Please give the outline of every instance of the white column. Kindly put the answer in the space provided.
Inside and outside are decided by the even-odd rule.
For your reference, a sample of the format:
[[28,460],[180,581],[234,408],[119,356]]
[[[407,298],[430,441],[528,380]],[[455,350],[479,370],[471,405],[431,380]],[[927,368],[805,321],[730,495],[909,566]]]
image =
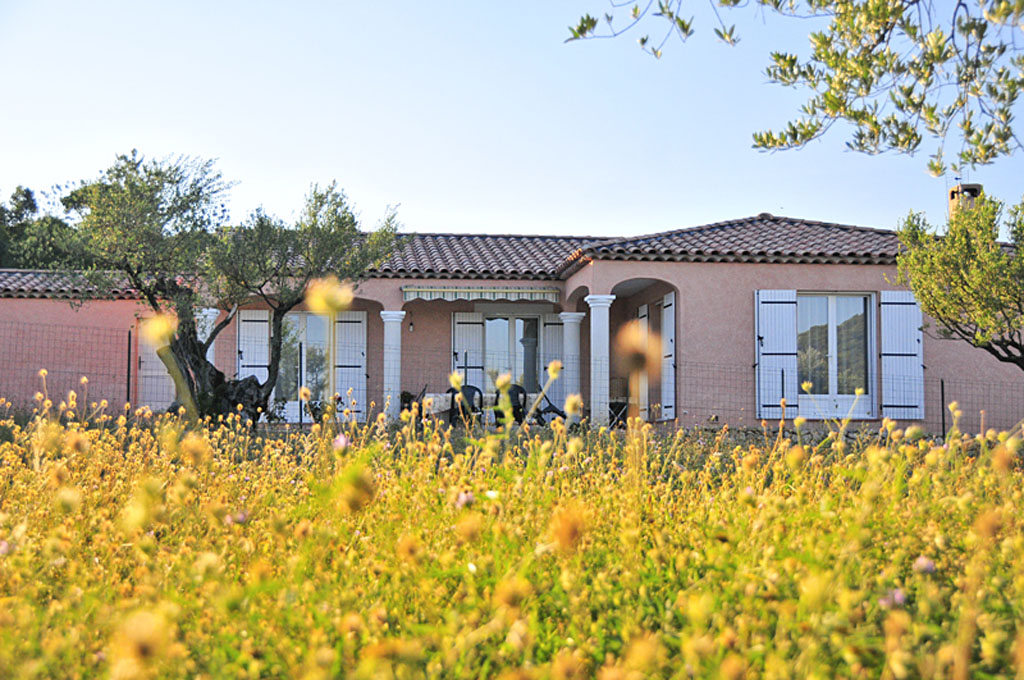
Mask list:
[[591,422],[598,424],[607,424],[609,419],[610,363],[609,340],[609,309],[616,295],[589,295],[584,299],[590,307],[590,360],[591,364],[590,379],[590,404]]
[[401,338],[402,322],[406,314],[406,311],[381,311],[380,315],[384,323],[383,356],[383,399],[388,405],[386,414],[389,419],[397,418],[400,407],[401,379]]
[[580,359],[581,355],[580,336],[581,323],[587,314],[581,312],[563,312],[558,315],[563,323],[562,332],[563,345],[562,349],[563,375],[566,395],[580,393]]

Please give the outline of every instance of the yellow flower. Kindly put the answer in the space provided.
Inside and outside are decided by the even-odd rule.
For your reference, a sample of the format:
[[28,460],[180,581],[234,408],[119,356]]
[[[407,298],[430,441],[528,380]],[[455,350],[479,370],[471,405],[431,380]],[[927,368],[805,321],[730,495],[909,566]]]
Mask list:
[[495,589],[493,598],[496,605],[506,607],[510,609],[518,609],[525,599],[531,595],[533,591],[532,587],[529,581],[519,575],[511,579],[506,580],[498,584]]
[[590,676],[589,675],[585,661],[576,655],[570,649],[563,649],[556,657],[552,663],[551,676],[552,680],[581,680]]
[[550,362],[547,369],[550,380],[557,380],[563,368],[563,365],[561,361],[556,359]]
[[414,536],[406,534],[400,537],[396,545],[396,553],[400,559],[409,562],[414,563],[418,562],[423,555],[424,550],[418,539]]
[[583,401],[580,394],[570,394],[566,399],[564,406],[564,410],[568,417],[577,416],[581,413],[583,406]]
[[615,340],[615,355],[624,367],[626,373],[630,373],[645,370],[649,367],[657,367],[661,360],[661,341],[659,335],[646,332],[641,328],[638,320],[634,319],[626,323],[618,333]]
[[458,371],[453,371],[449,376],[449,382],[452,388],[456,390],[461,390],[462,385],[463,381],[462,376]]
[[165,617],[146,611],[139,611],[132,615],[121,625],[113,640],[111,652],[111,678],[122,680],[147,677],[158,664],[167,651],[171,640],[171,632]]
[[330,314],[348,309],[355,297],[351,286],[343,284],[333,275],[325,278],[314,280],[307,289],[306,296],[306,303],[309,310],[319,314]]
[[58,490],[56,498],[56,505],[63,513],[70,513],[78,509],[81,503],[82,495],[80,491],[73,487],[69,487],[65,486]]
[[587,519],[583,508],[577,504],[569,504],[556,511],[551,520],[549,527],[549,531],[552,539],[559,548],[566,552],[575,551],[582,541],[586,529]]
[[208,442],[202,437],[195,433],[189,433],[180,441],[180,451],[184,458],[193,465],[200,465],[211,456],[211,448]]
[[299,399],[303,401],[310,401],[312,396],[309,388],[305,386],[299,387],[298,393]]
[[174,317],[166,314],[158,314],[143,321],[140,326],[140,331],[144,339],[152,346],[158,348],[168,345],[173,338],[176,331],[177,321]]
[[470,513],[460,520],[456,525],[455,529],[461,541],[469,543],[475,541],[480,535],[482,529],[483,517],[478,513]]

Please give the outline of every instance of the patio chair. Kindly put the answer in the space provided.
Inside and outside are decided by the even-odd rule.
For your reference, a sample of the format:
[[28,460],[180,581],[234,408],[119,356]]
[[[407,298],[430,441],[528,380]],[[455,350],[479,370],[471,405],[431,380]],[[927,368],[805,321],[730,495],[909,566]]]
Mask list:
[[[518,384],[512,384],[509,389],[509,395],[511,403],[513,416],[516,423],[522,424],[525,418],[528,396],[526,389],[522,386]],[[495,396],[495,404],[500,404],[500,391],[496,391]]]
[[478,388],[471,385],[464,385],[461,389],[462,400],[458,402],[456,398],[459,393],[455,388],[449,388],[446,393],[451,396],[451,405],[449,411],[449,425],[455,425],[464,421],[471,421],[483,412],[483,392]]
[[534,415],[534,418],[539,425],[545,425],[549,422],[549,417],[559,417],[564,420],[568,419],[566,413],[555,405],[549,398],[547,394],[543,395],[545,403],[544,407],[537,410]]

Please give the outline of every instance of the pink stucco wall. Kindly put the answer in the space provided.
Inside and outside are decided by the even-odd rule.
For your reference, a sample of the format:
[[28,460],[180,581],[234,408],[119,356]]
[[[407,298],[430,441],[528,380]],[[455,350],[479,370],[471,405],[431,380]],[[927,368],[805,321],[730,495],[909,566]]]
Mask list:
[[[682,423],[703,423],[717,415],[717,422],[756,426],[754,374],[755,348],[754,314],[755,290],[775,288],[825,292],[872,292],[894,289],[895,270],[892,266],[637,262],[603,261],[587,263],[565,281],[500,281],[501,286],[558,287],[561,301],[552,310],[588,312],[581,326],[580,366],[582,395],[590,401],[590,320],[585,295],[615,293],[623,282],[646,279],[640,290],[616,299],[610,311],[612,339],[621,324],[633,316],[638,305],[651,304],[651,332],[660,332],[659,302],[666,292],[676,291],[677,411]],[[5,351],[0,359],[0,392],[8,398],[29,399],[39,387],[38,367],[50,369],[52,391],[67,391],[82,373],[90,376],[90,394],[119,404],[125,399],[129,353],[137,366],[137,349],[127,347],[127,333],[145,309],[133,301],[90,302],[75,312],[64,300],[0,300],[0,340]],[[404,310],[406,314],[401,327],[402,351],[401,389],[416,395],[426,386],[428,392],[444,392],[451,365],[451,313],[475,309],[473,301],[402,301],[402,285],[484,286],[494,282],[475,280],[373,279],[360,283],[354,308],[367,311],[367,355],[368,395],[379,411],[383,386],[383,326],[380,310]],[[934,431],[941,427],[943,381],[946,401],[959,401],[967,430],[981,426],[980,410],[986,410],[986,424],[1007,428],[1024,415],[1024,373],[960,341],[939,339],[933,330],[924,333],[926,424]],[[232,323],[218,337],[215,363],[233,377],[237,361],[236,324]],[[653,367],[648,376],[649,404],[661,402],[660,372]],[[624,372],[613,362],[610,377],[624,382]]]
[[[135,385],[128,383],[129,364],[137,366],[136,327],[137,316],[145,312],[145,308],[131,300],[92,301],[74,308],[65,300],[37,299],[1,299],[0,304],[0,396],[20,407],[34,406],[33,395],[42,389],[43,384],[38,374],[41,368],[47,369],[46,387],[48,396],[58,405],[72,388],[78,393],[80,402],[86,397],[89,402],[107,399],[113,409],[119,409],[131,396]],[[87,398],[79,381],[83,375],[89,379]]]
[[[605,261],[588,264],[566,281],[566,291],[585,285],[591,294],[610,294],[618,283],[638,278],[655,279],[677,289],[677,409],[683,422],[703,422],[715,414],[721,422],[756,425],[754,397],[754,298],[757,289],[791,289],[826,292],[874,292],[898,289],[894,266],[639,262]],[[939,381],[946,382],[946,401],[958,400],[963,412],[963,427],[973,430],[981,425],[980,410],[986,410],[986,424],[1009,428],[1024,415],[1024,373],[961,341],[939,339],[933,329],[924,335],[926,425],[939,430],[942,412]],[[613,302],[612,319],[628,318],[637,305],[658,296],[656,290]]]

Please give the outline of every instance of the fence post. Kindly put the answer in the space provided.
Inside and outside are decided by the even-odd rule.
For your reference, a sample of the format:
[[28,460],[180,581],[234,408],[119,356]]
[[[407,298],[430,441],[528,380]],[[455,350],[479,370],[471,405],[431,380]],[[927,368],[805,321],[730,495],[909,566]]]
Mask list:
[[129,327],[127,337],[126,370],[126,390],[125,403],[131,403],[131,387],[132,365],[132,331]]
[[941,402],[940,406],[941,418],[941,423],[943,435],[943,441],[945,441],[946,435],[946,410],[947,412],[946,403],[944,379],[940,379],[940,398]]

